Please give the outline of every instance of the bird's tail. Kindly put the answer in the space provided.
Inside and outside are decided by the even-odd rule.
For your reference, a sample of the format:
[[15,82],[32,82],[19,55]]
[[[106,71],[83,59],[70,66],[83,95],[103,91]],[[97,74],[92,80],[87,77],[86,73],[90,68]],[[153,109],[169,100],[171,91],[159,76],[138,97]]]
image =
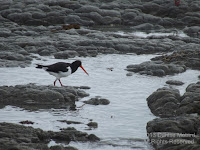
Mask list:
[[43,68],[43,65],[37,64],[35,65],[37,65],[36,68],[41,69]]

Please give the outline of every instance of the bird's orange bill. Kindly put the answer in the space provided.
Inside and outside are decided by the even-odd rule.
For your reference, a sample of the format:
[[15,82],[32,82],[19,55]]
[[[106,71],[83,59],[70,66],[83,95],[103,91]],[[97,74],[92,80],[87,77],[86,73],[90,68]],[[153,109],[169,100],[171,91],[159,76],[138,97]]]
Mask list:
[[82,66],[80,66],[87,75],[89,75],[86,71]]

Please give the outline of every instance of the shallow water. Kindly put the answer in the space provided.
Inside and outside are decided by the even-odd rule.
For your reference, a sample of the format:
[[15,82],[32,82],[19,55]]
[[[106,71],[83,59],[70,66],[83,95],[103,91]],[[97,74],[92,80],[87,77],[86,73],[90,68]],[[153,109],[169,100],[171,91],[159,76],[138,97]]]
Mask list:
[[155,37],[166,37],[170,36],[183,37],[188,37],[188,35],[187,35],[181,30],[176,28],[172,29],[166,29],[165,31],[161,30],[157,29],[159,30],[148,30],[141,32],[143,31],[133,31],[132,27],[131,26],[129,27],[124,28],[124,26],[120,26],[116,27],[115,25],[114,29],[112,26],[107,26],[101,27],[103,26],[99,26],[92,28],[92,29],[104,32],[109,32],[123,36],[131,36],[139,38],[147,38],[152,36]]
[[142,38],[147,38],[152,36],[157,37],[163,37],[172,36],[185,37],[189,37],[184,33],[183,32],[183,31],[176,30],[173,32],[169,32],[165,33],[159,32],[148,33],[144,32],[130,32],[128,33],[120,31],[119,31],[115,33],[123,36],[128,36],[126,35],[132,36],[136,36]]
[[[87,100],[92,97],[99,96],[108,99],[111,103],[105,106],[98,106],[86,105],[77,111],[67,111],[62,109],[40,110],[36,112],[31,112],[18,107],[8,106],[0,110],[1,117],[0,118],[0,122],[7,122],[18,123],[19,121],[28,120],[35,122],[32,126],[36,128],[41,128],[44,130],[50,130],[59,131],[60,128],[64,128],[72,126],[79,130],[94,134],[101,138],[100,143],[79,143],[73,142],[69,144],[81,150],[91,150],[95,149],[98,150],[103,149],[107,150],[118,149],[134,149],[147,150],[152,149],[145,140],[147,139],[146,132],[146,123],[156,117],[151,114],[151,113],[147,105],[146,98],[157,89],[164,86],[169,87],[165,83],[167,80],[172,79],[183,81],[185,84],[182,86],[175,86],[183,95],[185,88],[190,83],[199,81],[198,80],[199,71],[189,70],[184,73],[173,76],[167,76],[162,78],[158,77],[154,77],[136,74],[132,76],[126,76],[127,71],[125,69],[127,65],[140,63],[151,59],[154,55],[128,55],[111,54],[107,55],[100,55],[96,57],[88,58],[77,58],[68,60],[69,63],[77,59],[81,60],[85,69],[89,74],[89,77],[80,69],[72,75],[66,78],[61,79],[63,85],[72,86],[88,86],[92,88],[85,91],[91,95],[83,99],[76,103],[78,107],[81,106],[83,100]],[[64,60],[58,60],[48,57],[41,57],[41,60],[34,60],[32,66],[25,68],[0,68],[0,77],[1,75],[0,85],[12,85],[34,83],[41,85],[52,85],[55,78],[43,70],[34,68],[36,63],[45,64],[49,64],[60,61],[66,61]],[[66,123],[62,123],[56,120],[62,120],[79,121],[84,124],[73,125],[75,124],[67,125]],[[92,120],[98,123],[98,128],[90,130],[86,124]],[[48,144],[51,145],[55,145],[54,140]],[[113,67],[113,71],[106,69]],[[58,81],[55,86],[60,86]]]

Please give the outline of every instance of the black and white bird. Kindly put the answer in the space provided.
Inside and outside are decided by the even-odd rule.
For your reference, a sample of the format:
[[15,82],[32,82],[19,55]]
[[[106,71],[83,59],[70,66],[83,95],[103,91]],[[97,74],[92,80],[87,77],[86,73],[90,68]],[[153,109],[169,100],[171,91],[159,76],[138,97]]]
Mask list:
[[78,60],[75,61],[71,63],[59,62],[54,64],[48,65],[43,65],[37,64],[36,68],[43,69],[46,71],[51,75],[55,76],[56,78],[56,80],[54,82],[54,86],[55,86],[57,79],[60,83],[62,87],[63,86],[60,80],[60,78],[69,76],[71,74],[75,72],[76,72],[76,71],[79,67],[83,69],[84,72],[88,75],[89,75],[86,71],[82,66],[82,62]]

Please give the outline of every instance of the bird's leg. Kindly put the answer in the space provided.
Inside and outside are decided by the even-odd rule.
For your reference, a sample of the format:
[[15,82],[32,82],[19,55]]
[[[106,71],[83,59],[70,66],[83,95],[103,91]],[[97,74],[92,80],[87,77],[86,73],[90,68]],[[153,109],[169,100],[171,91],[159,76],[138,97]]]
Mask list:
[[61,79],[58,79],[61,85],[62,86],[63,86],[60,80]]
[[54,81],[54,86],[55,86],[57,79]]

